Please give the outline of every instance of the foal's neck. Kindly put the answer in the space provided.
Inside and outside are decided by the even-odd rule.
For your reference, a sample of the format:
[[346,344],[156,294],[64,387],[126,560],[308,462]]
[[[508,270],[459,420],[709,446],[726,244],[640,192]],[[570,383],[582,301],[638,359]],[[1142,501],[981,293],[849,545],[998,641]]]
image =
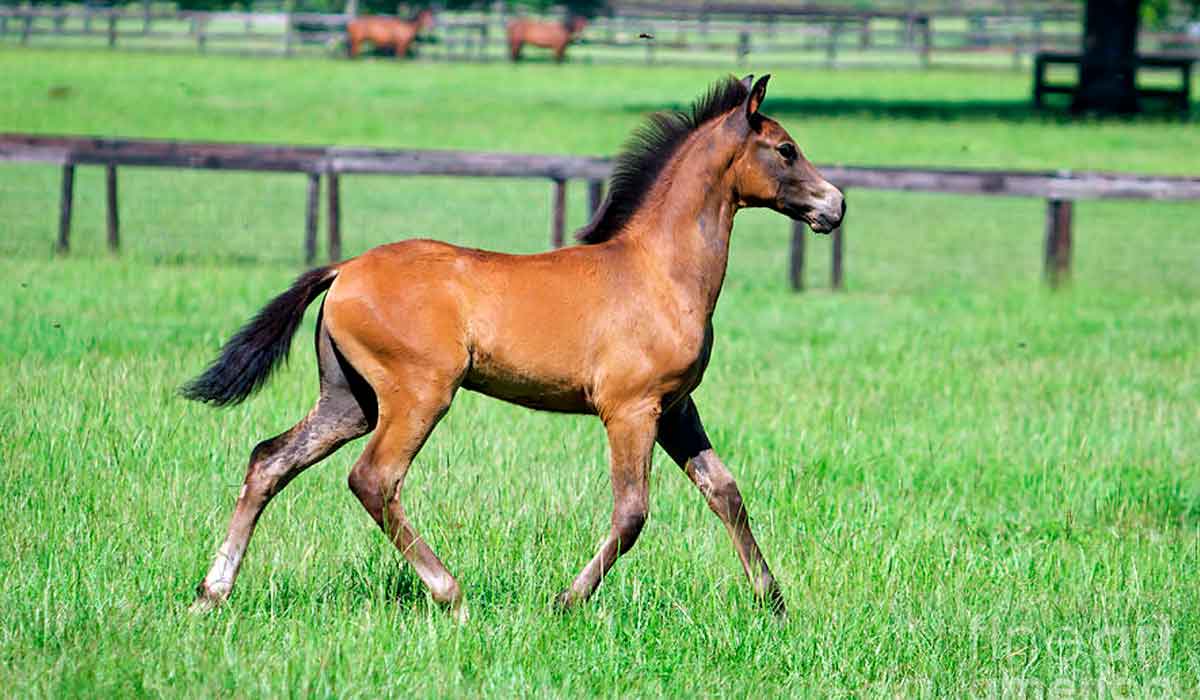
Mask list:
[[726,271],[733,219],[738,208],[730,166],[738,145],[725,135],[711,132],[722,127],[718,124],[693,134],[664,171],[648,197],[634,227],[641,249],[650,255],[650,264],[664,271],[673,288],[670,292],[689,309],[704,313],[706,322],[715,309]]

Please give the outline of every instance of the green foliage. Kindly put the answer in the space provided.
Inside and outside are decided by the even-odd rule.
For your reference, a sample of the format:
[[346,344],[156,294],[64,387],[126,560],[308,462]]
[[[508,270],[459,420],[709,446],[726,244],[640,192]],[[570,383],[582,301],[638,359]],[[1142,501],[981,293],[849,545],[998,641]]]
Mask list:
[[1200,0],[1141,0],[1141,15],[1143,26],[1150,29],[1158,30],[1179,28],[1170,24],[1173,17],[1178,17],[1182,11],[1192,19],[1200,18]]

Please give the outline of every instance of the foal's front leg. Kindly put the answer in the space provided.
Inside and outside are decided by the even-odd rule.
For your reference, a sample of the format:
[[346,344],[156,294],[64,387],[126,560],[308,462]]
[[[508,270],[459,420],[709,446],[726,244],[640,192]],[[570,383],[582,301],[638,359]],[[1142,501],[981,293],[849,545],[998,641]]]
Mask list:
[[729,532],[742,565],[753,586],[756,597],[780,616],[786,615],[785,604],[780,590],[755,540],[739,489],[733,476],[714,452],[702,425],[694,401],[690,398],[663,415],[659,423],[658,442],[703,494],[710,508],[722,521]]
[[654,402],[610,417],[605,424],[610,445],[612,486],[614,503],[609,534],[595,555],[558,599],[559,607],[568,608],[590,597],[618,557],[633,546],[642,529],[648,514],[648,495],[651,458],[659,414],[658,403]]

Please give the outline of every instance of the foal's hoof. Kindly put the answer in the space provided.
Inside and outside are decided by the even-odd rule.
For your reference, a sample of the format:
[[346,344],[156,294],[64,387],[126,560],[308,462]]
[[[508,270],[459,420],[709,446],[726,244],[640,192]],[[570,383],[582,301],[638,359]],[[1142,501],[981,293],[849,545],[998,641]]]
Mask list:
[[769,609],[773,614],[775,620],[781,623],[786,622],[788,617],[785,603],[782,594],[778,589],[775,589],[766,597],[759,599],[760,603]]
[[569,588],[557,595],[552,605],[554,612],[558,614],[566,614],[572,611],[575,606],[576,601],[572,595],[572,590]]
[[220,606],[220,601],[219,601],[200,595],[194,601],[188,608],[189,613],[195,615],[203,615],[211,612]]
[[466,624],[469,620],[469,613],[468,606],[465,601],[459,601],[459,602],[449,607],[448,612],[452,619],[459,624]]
[[197,594],[195,599],[188,610],[190,614],[201,615],[206,614],[216,609],[224,602],[224,598],[216,595],[207,590],[203,583],[197,589]]

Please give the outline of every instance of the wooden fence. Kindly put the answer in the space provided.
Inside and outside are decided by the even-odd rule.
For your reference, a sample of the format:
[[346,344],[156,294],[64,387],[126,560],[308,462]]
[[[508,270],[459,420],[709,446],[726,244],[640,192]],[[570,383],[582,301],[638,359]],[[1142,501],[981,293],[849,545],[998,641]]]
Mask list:
[[[593,60],[639,60],[664,63],[664,54],[679,60],[745,61],[750,54],[771,56],[777,62],[800,51],[806,63],[837,65],[846,52],[886,54],[889,64],[901,53],[916,57],[920,65],[929,65],[931,50],[962,54],[1013,50],[1015,60],[1035,49],[1054,48],[1070,49],[1078,46],[1078,33],[1043,32],[1041,15],[1013,24],[1018,18],[1006,18],[1006,24],[987,23],[967,30],[940,30],[934,37],[931,16],[921,13],[812,8],[772,14],[716,13],[670,17],[659,13],[637,12],[598,18],[582,37],[581,45],[609,53],[587,58]],[[304,13],[180,12],[144,9],[69,6],[61,7],[0,7],[0,39],[16,40],[23,45],[35,40],[55,45],[82,41],[111,48],[144,48],[283,55],[307,51],[336,52],[343,38],[347,15]],[[510,16],[502,12],[440,14],[432,43],[420,45],[421,55],[448,60],[492,60],[506,58],[504,24]],[[655,36],[651,41],[640,38],[643,33]]]
[[[939,15],[911,10],[863,10],[844,7],[732,6],[709,2],[698,8],[662,4],[622,4],[614,15],[597,18],[580,39],[585,61],[640,60],[650,63],[745,62],[749,56],[765,56],[775,64],[864,65],[866,55],[882,57],[882,64],[892,66],[904,55],[914,58],[916,66],[943,65],[962,63],[973,66],[1020,67],[1025,58],[1041,50],[1077,50],[1080,41],[1078,13],[1050,6],[1022,14],[971,13]],[[95,46],[285,55],[341,52],[347,15],[275,12],[176,12],[147,4],[142,7],[0,7],[0,40],[65,45],[81,42]],[[429,41],[418,45],[421,56],[443,60],[495,60],[507,57],[503,26],[511,16],[502,11],[442,13]],[[1165,55],[1200,56],[1200,38],[1186,35],[1142,33],[1142,49]]]
[[[612,163],[607,158],[424,150],[398,150],[311,146],[284,146],[0,134],[0,161],[53,163],[63,168],[57,246],[62,253],[69,251],[75,167],[81,165],[105,166],[108,247],[116,253],[120,246],[116,168],[126,166],[297,173],[305,175],[308,182],[304,247],[306,262],[315,262],[318,227],[317,216],[322,179],[326,180],[328,253],[333,261],[341,258],[340,210],[340,174],[365,174],[528,178],[549,180],[552,184],[551,246],[564,244],[566,193],[569,180],[587,181],[591,213],[599,207]],[[1073,201],[1086,199],[1200,200],[1200,177],[1170,177],[1091,172],[1048,172],[973,170],[822,165],[821,172],[842,189],[864,189],[976,195],[1033,197],[1047,200],[1044,257],[1046,280],[1055,285],[1070,274]],[[789,273],[793,288],[803,289],[805,225],[796,222],[791,235]],[[845,223],[832,234],[831,286],[838,290],[844,285]]]
[[[1081,24],[1078,11],[1051,5],[1033,9],[940,11],[936,13],[911,9],[862,9],[814,5],[798,6],[749,5],[706,2],[698,6],[667,3],[621,3],[614,14],[596,18],[585,32],[575,50],[583,61],[643,61],[649,63],[743,63],[751,56],[763,56],[775,64],[870,65],[867,60],[892,66],[908,57],[918,66],[947,65],[1021,67],[1026,58],[1041,50],[1078,50]],[[279,12],[181,12],[148,3],[138,7],[94,7],[89,5],[0,7],[0,40],[51,46],[77,45],[277,55],[342,53],[347,15]],[[504,60],[507,55],[503,25],[512,17],[499,8],[488,11],[441,13],[429,39],[419,44],[420,56],[443,60]],[[1165,55],[1200,56],[1200,36],[1143,32],[1140,42],[1143,50]]]
[[[192,50],[201,52],[291,56],[304,51],[344,52],[345,25],[351,17],[341,14],[271,12],[219,12],[159,10],[94,6],[52,7],[0,7],[0,38],[15,38],[22,45],[28,45],[33,38],[47,38],[55,45],[81,40],[92,40],[91,46],[101,43],[111,49],[131,47],[159,49]],[[475,19],[447,17],[438,24],[437,41],[444,59],[482,60],[489,44],[488,23]]]

